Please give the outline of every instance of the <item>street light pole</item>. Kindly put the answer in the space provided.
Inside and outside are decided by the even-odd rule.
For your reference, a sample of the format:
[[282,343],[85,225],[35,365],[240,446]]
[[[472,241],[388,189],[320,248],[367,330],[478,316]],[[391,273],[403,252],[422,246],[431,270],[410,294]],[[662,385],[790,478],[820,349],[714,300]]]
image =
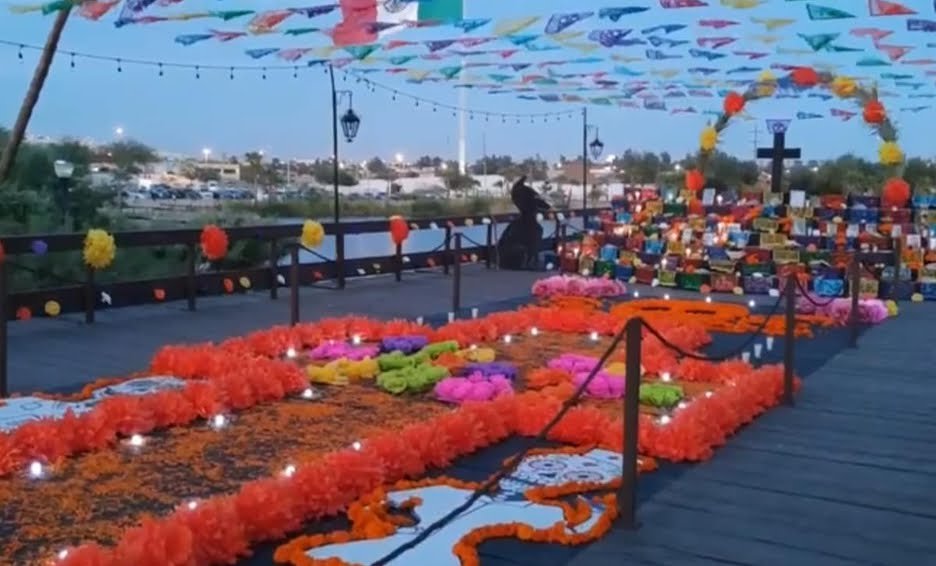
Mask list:
[[356,135],[360,124],[360,120],[353,110],[353,93],[348,90],[335,90],[334,67],[329,64],[329,72],[332,98],[333,184],[333,196],[334,224],[336,247],[336,275],[337,287],[342,290],[345,286],[345,271],[344,262],[345,258],[344,235],[340,215],[339,178],[340,162],[339,164],[338,113],[339,95],[348,95],[349,109],[341,118],[341,126],[347,142],[351,142]]
[[587,144],[588,129],[587,116],[587,106],[582,109],[583,130],[582,133],[582,161],[583,165],[582,178],[582,198],[583,200],[582,207],[583,229],[587,229],[588,222],[587,217],[587,185],[588,169],[589,165],[588,161]]

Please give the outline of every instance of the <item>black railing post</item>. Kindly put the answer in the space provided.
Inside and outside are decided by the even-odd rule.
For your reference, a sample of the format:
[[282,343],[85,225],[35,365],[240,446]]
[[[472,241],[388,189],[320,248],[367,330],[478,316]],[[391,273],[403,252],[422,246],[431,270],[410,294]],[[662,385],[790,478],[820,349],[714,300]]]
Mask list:
[[627,321],[625,340],[625,381],[622,462],[622,479],[618,497],[618,505],[623,526],[628,529],[637,529],[636,510],[636,496],[639,468],[638,458],[639,394],[641,375],[641,338],[643,320],[637,316]]
[[452,239],[452,228],[450,224],[446,224],[445,229],[445,236],[443,258],[443,273],[447,276],[449,273],[449,267],[452,245],[451,247]]
[[290,248],[291,265],[290,266],[290,325],[294,326],[298,324],[300,319],[299,302],[299,248],[298,244],[294,244]]
[[784,292],[786,301],[784,347],[784,368],[783,391],[783,400],[786,405],[793,406],[794,356],[796,317],[796,279],[796,274],[787,277]]
[[338,231],[336,234],[336,279],[338,289],[344,289],[346,284],[345,277],[345,235],[341,225],[337,226]]
[[96,296],[94,286],[95,272],[94,268],[90,266],[86,266],[86,279],[84,287],[84,292],[85,320],[86,324],[91,324],[95,322],[95,316]]
[[452,312],[457,315],[461,307],[461,261],[462,239],[462,232],[454,233],[454,248],[452,251],[453,271],[453,279]]
[[894,272],[890,295],[890,299],[896,299],[897,295],[897,288],[900,281],[900,274],[902,263],[902,237],[899,236],[893,239],[894,251]]
[[558,255],[559,246],[562,241],[561,229],[562,231],[562,225],[558,212],[555,215],[555,225],[554,236],[553,249]]
[[849,348],[857,348],[859,328],[859,309],[861,270],[860,262],[857,254],[853,254],[851,265],[849,267],[849,286],[851,290],[851,305],[848,322],[850,330]]
[[492,269],[493,253],[494,246],[493,241],[493,228],[494,230],[493,221],[486,225],[486,250],[485,265],[487,269]]
[[7,354],[8,350],[7,337],[8,312],[7,301],[8,297],[7,286],[7,275],[5,262],[0,259],[0,399],[5,398],[9,396],[8,374],[7,370],[8,366]]
[[196,255],[197,251],[196,246],[193,242],[189,242],[187,246],[187,265],[186,288],[187,305],[189,311],[196,311],[196,294],[197,290],[196,269]]
[[279,284],[278,280],[279,274],[279,267],[278,263],[279,259],[278,252],[278,243],[275,238],[270,241],[270,252],[269,256],[270,270],[270,299],[274,300],[278,299],[278,290]]
[[402,243],[397,243],[395,247],[394,265],[395,273],[395,280],[398,282],[402,281],[403,261]]

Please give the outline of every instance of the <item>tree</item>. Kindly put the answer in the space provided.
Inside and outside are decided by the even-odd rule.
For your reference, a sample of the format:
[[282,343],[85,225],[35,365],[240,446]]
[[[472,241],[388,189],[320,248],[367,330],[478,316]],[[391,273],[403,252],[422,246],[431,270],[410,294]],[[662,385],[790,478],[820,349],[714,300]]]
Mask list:
[[457,193],[464,193],[471,189],[480,185],[480,183],[470,175],[463,175],[456,168],[453,170],[448,170],[442,175],[442,179],[445,185],[449,199],[453,191]]
[[392,180],[395,176],[395,172],[389,167],[378,157],[374,157],[366,163],[365,169],[370,174],[377,179]]
[[417,168],[438,168],[444,162],[441,158],[437,156],[433,157],[429,156],[422,156],[418,158],[415,164]]
[[155,151],[150,147],[140,142],[133,140],[126,140],[112,143],[101,148],[108,160],[116,165],[119,170],[131,174],[137,174],[141,171],[141,167],[159,161],[159,157]]

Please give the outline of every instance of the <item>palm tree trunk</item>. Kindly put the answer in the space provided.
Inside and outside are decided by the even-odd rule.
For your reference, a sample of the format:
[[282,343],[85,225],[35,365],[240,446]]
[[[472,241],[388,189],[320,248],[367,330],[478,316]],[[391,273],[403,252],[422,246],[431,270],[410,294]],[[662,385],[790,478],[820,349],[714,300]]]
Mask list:
[[30,84],[22,103],[20,110],[6,146],[0,156],[0,184],[9,179],[16,156],[24,138],[29,122],[42,90],[57,48],[65,24],[70,14],[71,8],[70,4],[58,12],[58,13],[50,31]]

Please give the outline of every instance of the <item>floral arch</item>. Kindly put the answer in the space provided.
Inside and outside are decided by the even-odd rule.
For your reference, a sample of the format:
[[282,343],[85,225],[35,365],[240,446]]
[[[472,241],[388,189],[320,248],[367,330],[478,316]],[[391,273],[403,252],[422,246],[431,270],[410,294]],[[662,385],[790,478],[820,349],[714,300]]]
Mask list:
[[700,136],[700,147],[695,168],[687,170],[685,176],[685,186],[694,196],[705,187],[705,166],[717,147],[719,135],[730,123],[732,119],[744,109],[747,103],[772,96],[781,85],[790,85],[805,89],[817,87],[827,88],[841,99],[853,99],[861,106],[863,120],[877,133],[882,141],[878,151],[880,163],[888,169],[889,177],[882,190],[882,207],[905,207],[911,196],[909,184],[903,179],[904,154],[897,142],[897,129],[878,97],[877,87],[865,87],[852,78],[827,72],[820,72],[808,67],[797,67],[788,76],[778,80],[769,70],[762,71],[756,82],[743,93],[729,92],[723,100],[723,111],[715,122],[705,127]]

